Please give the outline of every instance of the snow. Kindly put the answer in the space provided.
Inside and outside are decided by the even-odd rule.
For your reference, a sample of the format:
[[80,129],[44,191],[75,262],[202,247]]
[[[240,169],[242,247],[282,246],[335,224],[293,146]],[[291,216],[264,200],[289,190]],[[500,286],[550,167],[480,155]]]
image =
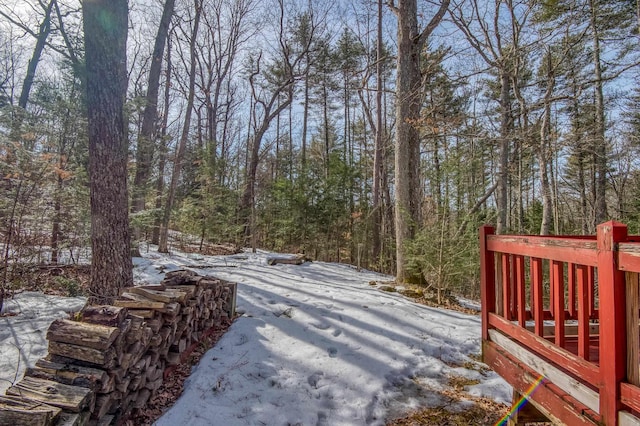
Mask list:
[[11,315],[0,317],[0,394],[4,394],[5,390],[13,383],[21,379],[27,367],[32,367],[38,359],[47,355],[47,349],[46,332],[53,319],[69,317],[69,313],[80,311],[86,303],[86,298],[78,297],[73,298],[45,295],[38,292],[22,292],[11,299],[5,300],[2,313]]
[[[158,426],[181,424],[198,425],[380,425],[415,408],[444,404],[438,391],[449,389],[449,379],[457,375],[478,383],[464,389],[473,397],[487,397],[503,403],[510,403],[512,389],[498,376],[476,360],[480,350],[480,316],[419,305],[398,294],[380,291],[375,283],[389,282],[391,277],[341,264],[311,262],[300,265],[268,265],[267,258],[280,255],[264,252],[227,256],[207,256],[176,253],[167,256],[152,249],[141,258],[135,259],[134,277],[137,283],[158,283],[167,271],[189,267],[198,273],[238,282],[238,311],[242,313],[214,348],[208,351],[193,371],[179,400],[156,422]],[[22,364],[32,363],[43,355],[44,336],[48,321],[64,314],[64,309],[51,308],[45,313],[41,307],[33,330],[13,324],[13,333],[1,328],[0,354],[1,382],[14,380],[17,349],[7,356],[7,348],[13,345],[22,349]],[[11,341],[23,335],[36,335],[42,346],[33,353],[25,343]],[[36,308],[17,316],[1,318],[4,323],[15,322]],[[69,304],[80,303],[82,299],[68,299]]]

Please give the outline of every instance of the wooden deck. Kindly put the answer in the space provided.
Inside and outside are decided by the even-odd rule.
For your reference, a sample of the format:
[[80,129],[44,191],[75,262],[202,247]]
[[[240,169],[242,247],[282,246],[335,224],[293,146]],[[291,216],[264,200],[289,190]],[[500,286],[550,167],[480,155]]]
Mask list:
[[[517,396],[522,395],[548,419],[556,424],[577,425],[640,425],[640,361],[638,354],[640,347],[640,238],[627,235],[627,227],[614,221],[599,225],[596,237],[575,236],[557,237],[494,235],[493,228],[486,226],[480,229],[482,298],[482,332],[484,360],[513,386]],[[529,389],[541,379],[540,383],[530,395]]]

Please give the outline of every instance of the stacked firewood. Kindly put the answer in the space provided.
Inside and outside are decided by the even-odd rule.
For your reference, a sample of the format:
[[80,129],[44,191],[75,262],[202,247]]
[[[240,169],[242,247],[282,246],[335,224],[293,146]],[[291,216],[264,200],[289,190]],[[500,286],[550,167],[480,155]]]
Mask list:
[[53,322],[48,330],[49,355],[27,370],[22,381],[7,389],[7,397],[0,397],[0,424],[58,425],[109,424],[116,418],[134,408],[142,408],[161,386],[166,369],[183,361],[190,351],[214,326],[232,318],[235,312],[236,285],[215,278],[198,276],[191,271],[169,272],[159,286],[128,287],[112,305],[88,306],[72,320],[60,319]]

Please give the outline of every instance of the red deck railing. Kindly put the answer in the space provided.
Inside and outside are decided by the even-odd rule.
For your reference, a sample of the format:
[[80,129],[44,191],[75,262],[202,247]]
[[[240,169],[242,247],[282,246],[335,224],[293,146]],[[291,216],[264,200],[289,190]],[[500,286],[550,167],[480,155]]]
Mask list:
[[496,236],[492,227],[486,225],[480,229],[481,259],[483,358],[521,393],[541,375],[545,377],[544,385],[532,397],[545,412],[564,424],[640,424],[640,379],[638,354],[640,334],[640,238],[628,236],[626,226],[616,222],[608,222],[598,226],[596,237]]

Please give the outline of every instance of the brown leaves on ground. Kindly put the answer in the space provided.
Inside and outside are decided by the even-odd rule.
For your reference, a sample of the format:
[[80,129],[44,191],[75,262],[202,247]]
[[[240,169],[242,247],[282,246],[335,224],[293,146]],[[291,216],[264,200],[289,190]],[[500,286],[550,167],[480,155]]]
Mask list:
[[441,406],[433,408],[420,410],[400,419],[387,423],[387,426],[410,426],[427,425],[450,426],[478,426],[495,425],[504,415],[508,411],[508,407],[485,398],[476,400],[474,405],[462,411],[451,411],[445,406]]
[[55,265],[25,264],[14,264],[10,273],[11,283],[7,291],[8,295],[16,294],[25,291],[39,291],[51,295],[72,297],[86,295],[90,278],[90,265],[81,264]]
[[[435,391],[443,397],[444,403],[436,407],[422,409],[409,414],[405,417],[388,422],[386,426],[410,426],[427,425],[450,426],[479,426],[494,425],[509,411],[509,407],[487,398],[474,397],[464,392],[464,386],[469,385],[463,378],[451,377],[449,383],[454,389],[442,391]],[[470,406],[462,409],[458,403],[466,401],[471,402]]]

